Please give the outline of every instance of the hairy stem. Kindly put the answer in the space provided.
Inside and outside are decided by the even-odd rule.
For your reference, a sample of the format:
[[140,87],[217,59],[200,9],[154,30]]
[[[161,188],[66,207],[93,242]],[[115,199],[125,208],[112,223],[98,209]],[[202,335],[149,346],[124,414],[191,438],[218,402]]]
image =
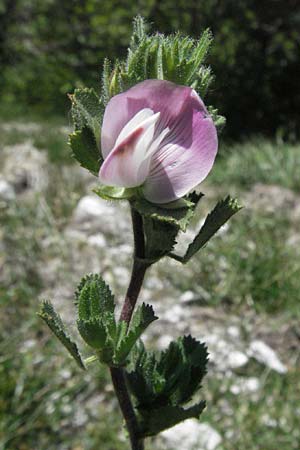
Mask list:
[[132,450],[144,450],[143,440],[139,438],[139,428],[137,420],[127,388],[126,383],[125,375],[122,369],[110,367],[110,371],[113,384],[118,400],[121,410],[125,420],[130,439],[131,445]]
[[[146,271],[150,264],[145,261],[145,245],[143,223],[143,219],[137,211],[131,209],[134,239],[134,257],[130,282],[128,287],[120,317],[120,319],[126,322],[128,327],[140,292]],[[130,438],[132,450],[144,450],[143,440],[139,436],[139,427],[138,423],[127,387],[125,373],[121,368],[110,368],[112,380],[122,413],[124,417]]]

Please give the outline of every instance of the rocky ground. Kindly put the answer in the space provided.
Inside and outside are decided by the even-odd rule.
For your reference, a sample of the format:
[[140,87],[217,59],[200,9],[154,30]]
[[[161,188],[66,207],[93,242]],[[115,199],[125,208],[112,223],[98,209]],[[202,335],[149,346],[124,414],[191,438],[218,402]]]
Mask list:
[[[291,308],[259,305],[250,287],[258,282],[264,262],[256,268],[260,246],[266,244],[264,254],[270,251],[269,245],[274,236],[261,242],[252,236],[255,224],[245,231],[246,218],[241,226],[236,218],[221,230],[216,238],[216,247],[208,246],[198,258],[183,266],[171,259],[166,259],[150,269],[140,299],[152,304],[160,320],[152,324],[146,337],[146,345],[164,349],[173,337],[189,333],[206,343],[210,354],[209,369],[203,388],[208,407],[202,422],[189,420],[166,432],[148,448],[193,450],[250,449],[277,450],[276,439],[281,439],[281,449],[296,449],[300,441],[299,429],[295,429],[289,421],[294,414],[293,424],[300,420],[300,404],[284,415],[275,411],[280,393],[299,371],[300,347],[300,327],[295,305],[299,298],[285,300],[291,304]],[[0,281],[5,284],[18,283],[18,278],[31,276],[24,268],[28,258],[37,258],[32,270],[39,281],[38,297],[51,299],[67,323],[73,324],[73,292],[81,276],[88,272],[99,272],[111,286],[120,304],[129,280],[132,249],[132,240],[129,210],[126,204],[106,202],[91,192],[96,180],[79,167],[69,164],[61,166],[50,164],[47,152],[36,148],[29,133],[40,133],[39,124],[26,128],[27,138],[21,142],[3,146],[0,156],[0,203],[3,217],[11,219],[4,221],[1,233],[3,238],[0,250]],[[250,189],[232,188],[246,207],[245,215],[262,217],[273,230],[279,224],[286,229],[275,239],[283,239],[279,244],[295,258],[299,251],[300,198],[298,192],[279,185],[263,183],[258,180]],[[285,260],[279,251],[272,258],[282,259],[276,263],[275,281],[268,285],[273,270],[266,266],[266,279],[262,284],[265,295],[276,297],[284,304],[285,293],[277,294],[276,289],[289,289],[287,295],[297,295],[286,282],[287,277],[300,275],[299,266],[296,260]],[[179,253],[190,241],[203,220],[203,215],[215,199],[227,194],[221,186],[208,181],[203,187],[207,197],[192,229],[182,236],[177,249]],[[81,414],[73,416],[73,425],[85,430],[92,410],[95,416],[95,396],[89,397],[89,401],[82,395]],[[245,429],[248,439],[257,421],[270,441],[265,446],[256,439],[246,444],[240,434]],[[115,408],[115,402],[106,398],[112,387],[107,379],[96,401],[103,399]],[[21,236],[11,236],[12,217],[16,218],[22,209],[25,213],[17,227]],[[25,352],[36,346],[35,339],[29,332],[21,346]],[[92,447],[65,446],[61,443],[52,448],[78,450]],[[33,240],[26,251],[20,250],[20,240]],[[227,247],[240,246],[241,239],[241,250],[231,257]],[[238,277],[232,271],[239,272],[246,262],[253,264]],[[12,128],[6,123],[2,131],[11,133]],[[65,368],[64,378],[68,379],[72,373]],[[269,437],[270,429],[275,435],[273,445]],[[247,426],[242,422],[248,419],[251,411],[251,420]],[[108,443],[105,449],[114,449],[113,444]],[[253,419],[256,406],[259,417]],[[18,132],[25,132],[20,123]],[[249,283],[249,276],[258,278]],[[228,277],[234,277],[229,287]],[[295,287],[296,283],[292,277],[291,286]],[[241,230],[237,236],[234,226]],[[282,263],[281,272],[276,268]],[[17,277],[12,276],[15,267]],[[248,283],[249,291],[243,287]],[[85,379],[90,382],[90,374]]]

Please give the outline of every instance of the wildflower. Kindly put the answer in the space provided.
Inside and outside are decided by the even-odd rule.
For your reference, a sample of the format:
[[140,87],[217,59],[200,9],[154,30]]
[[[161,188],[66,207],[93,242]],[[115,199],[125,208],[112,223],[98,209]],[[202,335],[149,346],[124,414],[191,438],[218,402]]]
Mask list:
[[128,188],[140,187],[144,197],[151,202],[161,204],[176,200],[184,196],[206,178],[212,167],[217,152],[218,144],[216,128],[203,102],[196,92],[190,87],[180,86],[168,81],[158,80],[146,80],[136,85],[125,92],[115,96],[110,100],[106,108],[102,125],[101,142],[102,153],[104,160],[99,173],[100,180],[104,185]]

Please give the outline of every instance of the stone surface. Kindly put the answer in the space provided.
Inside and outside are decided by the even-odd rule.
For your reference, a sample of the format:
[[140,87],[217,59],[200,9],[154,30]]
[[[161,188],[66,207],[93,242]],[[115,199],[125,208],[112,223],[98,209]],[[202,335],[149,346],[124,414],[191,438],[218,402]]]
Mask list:
[[3,178],[0,178],[0,200],[2,200],[6,202],[13,200],[15,197],[15,192],[13,186],[9,183]]
[[22,142],[24,143],[4,147],[2,155],[1,155],[4,159],[2,171],[3,176],[13,187],[17,194],[26,191],[40,192],[46,189],[49,182],[48,165],[47,154],[35,148],[30,141]]
[[280,360],[275,351],[261,340],[255,340],[250,343],[248,355],[252,357],[262,364],[272,369],[281,374],[287,373],[287,368]]
[[194,419],[190,419],[181,423],[170,429],[164,431],[161,435],[163,442],[161,448],[164,450],[170,449],[171,450],[216,450],[222,441],[221,435],[208,423],[200,423]]
[[[103,200],[95,194],[83,196],[80,200],[74,211],[72,219],[70,224],[69,229],[75,229],[80,230],[88,234],[93,234],[101,232],[107,235],[111,234],[119,237],[124,232],[128,234],[130,229],[129,209],[120,204],[117,205]],[[124,243],[126,240],[124,237],[123,239]]]
[[245,394],[250,394],[255,393],[260,389],[261,385],[260,381],[259,379],[255,377],[244,378],[240,377],[242,378],[237,378],[234,383],[230,386],[230,390],[234,395]]

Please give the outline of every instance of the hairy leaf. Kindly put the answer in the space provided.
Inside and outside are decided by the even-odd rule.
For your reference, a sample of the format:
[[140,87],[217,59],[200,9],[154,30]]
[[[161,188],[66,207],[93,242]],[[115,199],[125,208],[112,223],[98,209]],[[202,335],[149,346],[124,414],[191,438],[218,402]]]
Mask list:
[[157,353],[153,352],[147,352],[144,346],[140,346],[133,352],[131,365],[128,370],[128,379],[130,388],[137,401],[137,409],[142,410],[153,409],[168,405],[175,406],[182,406],[192,399],[193,395],[200,389],[201,382],[206,372],[207,358],[207,350],[205,345],[194,339],[190,336],[186,336],[171,343],[165,351]]
[[40,312],[38,314],[45,322],[51,330],[56,336],[68,351],[75,360],[80,368],[85,369],[85,367],[83,363],[76,344],[73,342],[67,333],[64,325],[60,317],[56,312],[52,304],[45,300],[42,304]]
[[164,430],[174,426],[179,423],[187,419],[194,418],[199,419],[202,412],[206,405],[204,400],[193,406],[186,409],[178,406],[173,406],[169,405],[154,409],[140,410],[142,435],[145,437],[152,436],[156,435]]
[[122,363],[126,358],[139,338],[149,325],[154,321],[158,319],[155,315],[152,306],[143,303],[141,306],[139,306],[133,316],[128,333],[120,339],[117,347],[115,357],[117,362]]
[[220,201],[212,211],[207,217],[201,229],[193,241],[189,246],[186,253],[181,261],[184,263],[188,262],[192,256],[200,250],[221,227],[228,221],[230,217],[237,213],[241,208],[238,203],[236,199],[233,199],[229,196],[224,199],[225,200]]
[[79,162],[81,166],[90,171],[93,175],[98,176],[101,164],[103,160],[99,149],[96,142],[95,137],[93,133],[88,127],[84,126],[81,130],[78,130],[73,133],[69,135],[69,145],[71,146],[73,157]]

